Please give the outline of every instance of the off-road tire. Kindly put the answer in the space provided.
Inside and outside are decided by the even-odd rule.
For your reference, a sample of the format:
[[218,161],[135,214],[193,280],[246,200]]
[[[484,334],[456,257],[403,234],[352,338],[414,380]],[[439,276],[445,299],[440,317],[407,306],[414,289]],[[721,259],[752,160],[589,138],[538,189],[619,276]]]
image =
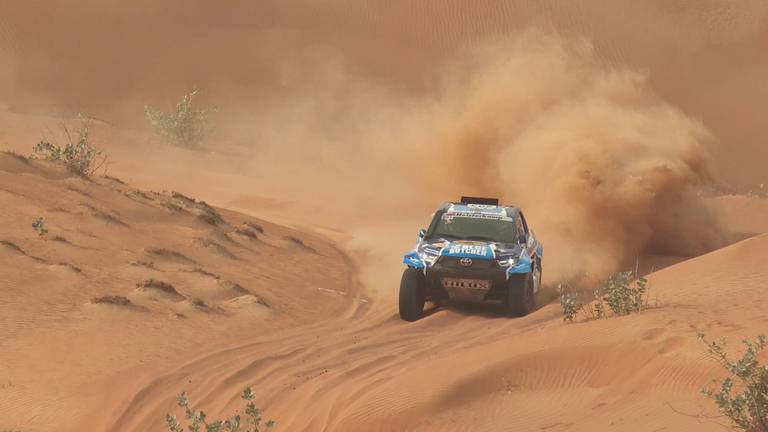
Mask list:
[[425,301],[425,280],[424,276],[419,270],[412,268],[407,268],[403,273],[401,280],[399,295],[399,313],[402,320],[414,322],[423,316]]
[[532,273],[518,274],[511,275],[508,285],[508,292],[505,304],[508,313],[514,316],[524,316],[532,312],[535,308],[535,302],[534,285]]

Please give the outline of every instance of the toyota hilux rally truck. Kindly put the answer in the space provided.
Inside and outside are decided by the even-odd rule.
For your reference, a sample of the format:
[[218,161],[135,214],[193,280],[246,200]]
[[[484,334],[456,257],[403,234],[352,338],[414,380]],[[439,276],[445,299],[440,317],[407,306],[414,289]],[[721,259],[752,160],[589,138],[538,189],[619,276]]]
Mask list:
[[521,210],[512,206],[499,205],[498,199],[490,198],[462,197],[461,202],[443,203],[435,213],[428,228],[420,230],[416,247],[405,255],[403,261],[408,267],[402,275],[399,296],[399,312],[402,320],[415,321],[422,317],[426,301],[441,303],[449,300],[478,302],[494,300],[502,301],[508,313],[519,316],[528,314],[534,309],[536,292],[541,288],[543,247],[529,227]]

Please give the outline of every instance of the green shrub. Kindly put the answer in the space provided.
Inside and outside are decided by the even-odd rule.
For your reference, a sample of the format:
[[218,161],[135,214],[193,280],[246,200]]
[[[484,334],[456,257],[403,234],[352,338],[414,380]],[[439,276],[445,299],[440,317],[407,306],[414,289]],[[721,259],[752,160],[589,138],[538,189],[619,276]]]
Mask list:
[[156,134],[168,143],[185,147],[196,147],[205,139],[209,132],[208,123],[209,114],[215,111],[215,107],[198,108],[194,107],[194,98],[199,92],[196,88],[184,96],[173,111],[167,113],[155,108],[145,106],[144,111],[145,117]]
[[38,217],[32,224],[33,229],[37,232],[40,237],[41,237],[45,236],[48,232],[44,225],[44,220],[42,217]]
[[560,303],[563,313],[564,321],[572,322],[579,316],[589,319],[599,319],[608,317],[608,310],[610,310],[613,316],[622,316],[640,312],[648,307],[648,280],[642,277],[637,278],[633,270],[614,274],[605,280],[599,288],[594,291],[592,300],[584,303],[578,301],[578,293],[573,291],[568,284],[560,284],[557,290],[560,297]]
[[61,125],[66,142],[63,147],[49,141],[46,137],[33,147],[32,157],[57,162],[63,162],[70,171],[82,176],[89,176],[102,166],[107,158],[91,144],[90,129],[92,125],[92,118],[78,114],[79,125],[75,130],[71,130],[65,123]]
[[718,390],[706,388],[702,391],[706,396],[714,400],[721,413],[729,419],[735,429],[750,432],[768,432],[768,365],[761,365],[758,358],[766,345],[766,337],[762,334],[752,341],[746,339],[741,342],[746,346],[740,359],[734,361],[730,360],[726,352],[726,341],[721,339],[718,343],[707,341],[702,333],[698,333],[699,339],[707,345],[708,351],[731,375],[721,381],[715,381],[719,386]]
[[596,297],[599,296],[601,301],[606,303],[614,315],[621,316],[639,312],[646,307],[647,280],[643,277],[636,279],[633,271],[627,271],[614,274],[605,281],[600,290],[596,293]]
[[[185,417],[188,422],[187,430],[191,432],[260,432],[262,427],[262,412],[253,404],[254,394],[250,387],[244,390],[240,397],[245,401],[245,417],[237,414],[225,420],[208,421],[206,413],[201,410],[197,410],[193,409],[185,391],[177,396],[177,402],[179,406],[185,409]],[[184,428],[177,419],[175,415],[169,414],[165,418],[170,432],[183,432]],[[268,429],[275,426],[275,422],[271,420],[267,420],[263,426]]]
[[568,284],[559,284],[557,290],[557,291],[560,296],[560,303],[563,313],[564,321],[573,322],[583,307],[585,305],[577,303],[578,294],[575,292],[570,292]]

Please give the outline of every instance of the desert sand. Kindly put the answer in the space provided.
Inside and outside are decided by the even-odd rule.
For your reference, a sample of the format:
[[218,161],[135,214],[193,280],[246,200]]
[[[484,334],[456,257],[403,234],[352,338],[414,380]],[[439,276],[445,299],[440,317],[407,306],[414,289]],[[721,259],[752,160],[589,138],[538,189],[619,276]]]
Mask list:
[[[768,181],[768,5],[765,1],[681,0],[660,2],[394,1],[267,2],[135,1],[9,2],[0,5],[0,411],[0,431],[163,431],[165,413],[176,412],[175,395],[184,390],[213,417],[239,410],[238,392],[253,385],[258,406],[285,431],[718,431],[726,421],[699,391],[724,374],[695,334],[736,342],[768,331],[768,199],[747,194]],[[523,318],[508,318],[492,306],[433,308],[419,322],[407,323],[397,317],[397,292],[403,256],[438,203],[464,194],[494,195],[522,206],[545,245],[545,292],[536,311]],[[636,265],[650,281],[650,309],[638,315],[565,324],[553,292],[558,283],[578,280],[588,292],[598,278]],[[168,107],[193,86],[201,89],[200,103],[219,107],[210,121],[217,127],[199,150],[169,146],[152,135],[141,114],[145,105]],[[94,117],[93,140],[110,158],[90,179],[78,177],[56,163],[27,158],[40,138],[61,139],[60,123],[72,124],[80,111]],[[41,216],[48,232],[39,236],[31,224]]]

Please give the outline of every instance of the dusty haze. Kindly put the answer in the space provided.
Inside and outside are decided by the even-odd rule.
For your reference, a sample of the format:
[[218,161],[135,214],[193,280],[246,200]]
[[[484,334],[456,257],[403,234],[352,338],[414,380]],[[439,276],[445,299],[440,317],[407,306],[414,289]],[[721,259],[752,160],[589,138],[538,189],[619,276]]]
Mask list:
[[[141,126],[141,104],[168,105],[174,96],[196,84],[204,90],[204,101],[220,106],[212,148],[233,146],[252,155],[251,170],[273,179],[297,201],[335,201],[345,192],[337,211],[387,220],[386,207],[418,209],[409,213],[423,218],[436,202],[465,193],[496,195],[525,207],[543,239],[557,251],[547,276],[558,279],[576,272],[603,274],[633,262],[637,256],[650,251],[676,255],[698,254],[724,244],[725,234],[691,189],[723,170],[723,158],[710,159],[735,144],[716,134],[725,122],[705,124],[694,109],[692,116],[664,97],[663,73],[632,60],[647,53],[635,39],[625,39],[622,49],[606,43],[605,29],[592,22],[583,29],[554,25],[565,16],[582,20],[592,9],[474,7],[474,14],[492,13],[498,22],[459,12],[458,17],[432,17],[446,22],[446,27],[405,25],[411,40],[390,39],[378,60],[398,69],[394,76],[371,62],[379,43],[354,45],[353,40],[377,40],[373,33],[387,19],[411,20],[439,11],[426,5],[398,17],[391,15],[399,6],[388,8],[333,5],[318,11],[311,4],[284,6],[242,4],[214,10],[201,1],[183,8],[145,4],[122,10],[112,3],[93,2],[75,6],[62,4],[11,8],[4,29],[12,85],[4,90],[12,108],[65,112],[90,110],[112,122]],[[758,18],[733,11],[731,19],[748,26],[729,36],[730,43],[741,43],[764,31]],[[641,16],[685,14],[685,10],[633,6]],[[685,53],[703,50],[688,37],[673,41]],[[409,53],[411,41],[423,49],[423,58],[401,57],[397,50]],[[672,23],[658,19],[653,35],[660,38]],[[615,26],[622,18],[604,10],[605,25]],[[141,20],[141,31],[118,32]],[[479,28],[458,26],[465,21],[485,23]],[[371,18],[377,24],[366,30],[358,25]],[[43,23],[51,29],[47,33],[32,32]],[[456,40],[448,35],[460,31],[469,32]],[[408,79],[394,79],[409,69]],[[77,24],[78,33],[64,30]],[[719,16],[731,9],[714,9]],[[706,19],[690,14],[686,20]],[[532,18],[523,22],[519,11]]]
[[[25,154],[45,132],[82,111],[98,119],[92,137],[109,154],[108,177],[87,183],[52,165],[0,153],[1,259],[12,264],[0,269],[0,331],[10,336],[0,361],[0,430],[47,431],[55,421],[64,430],[162,430],[162,417],[173,408],[173,394],[184,389],[213,413],[232,412],[244,384],[256,385],[259,404],[287,430],[569,430],[718,430],[717,426],[677,414],[674,409],[714,414],[698,392],[717,373],[694,340],[697,330],[737,340],[764,330],[765,272],[767,203],[737,194],[765,182],[768,159],[768,3],[763,0],[587,1],[336,0],[328,1],[181,1],[5,1],[0,4],[0,149]],[[640,264],[660,305],[643,315],[566,326],[554,302],[519,320],[502,317],[493,309],[431,309],[423,320],[406,326],[395,315],[401,260],[437,204],[464,194],[492,195],[521,206],[545,246],[544,282],[580,279],[591,292],[595,278]],[[201,89],[200,103],[218,106],[213,134],[200,150],[166,146],[150,133],[141,114],[145,105],[169,107],[194,86]],[[179,292],[161,298],[136,285],[152,277],[171,282]],[[38,216],[69,243],[38,238],[28,226]],[[196,217],[209,207],[188,197],[214,204],[225,221],[213,227]],[[129,306],[95,301],[116,294],[130,300]],[[707,190],[738,195],[713,197]],[[126,225],[105,222],[111,214]]]
[[224,8],[199,0],[166,2],[136,1],[129,7],[113,1],[89,1],[5,2],[0,8],[0,50],[4,60],[0,66],[0,98],[19,109],[71,113],[81,110],[93,112],[114,121],[141,124],[136,108],[146,103],[167,104],[192,85],[204,87],[213,101],[225,108],[244,101],[250,106],[266,106],[315,88],[312,77],[322,76],[341,60],[349,74],[333,74],[346,88],[346,75],[380,83],[388,92],[409,98],[435,94],[441,88],[435,70],[462,48],[495,37],[513,35],[529,27],[538,27],[569,39],[587,37],[594,45],[596,61],[610,68],[627,68],[647,74],[652,90],[705,125],[715,136],[716,169],[723,182],[737,188],[766,181],[755,163],[766,158],[768,134],[761,126],[768,107],[768,61],[764,52],[768,41],[767,5],[763,0],[731,1],[616,2],[588,1],[576,3],[483,0],[478,2],[428,0],[416,3],[366,0],[359,2],[335,1],[321,4],[304,0],[289,3],[234,1]]

